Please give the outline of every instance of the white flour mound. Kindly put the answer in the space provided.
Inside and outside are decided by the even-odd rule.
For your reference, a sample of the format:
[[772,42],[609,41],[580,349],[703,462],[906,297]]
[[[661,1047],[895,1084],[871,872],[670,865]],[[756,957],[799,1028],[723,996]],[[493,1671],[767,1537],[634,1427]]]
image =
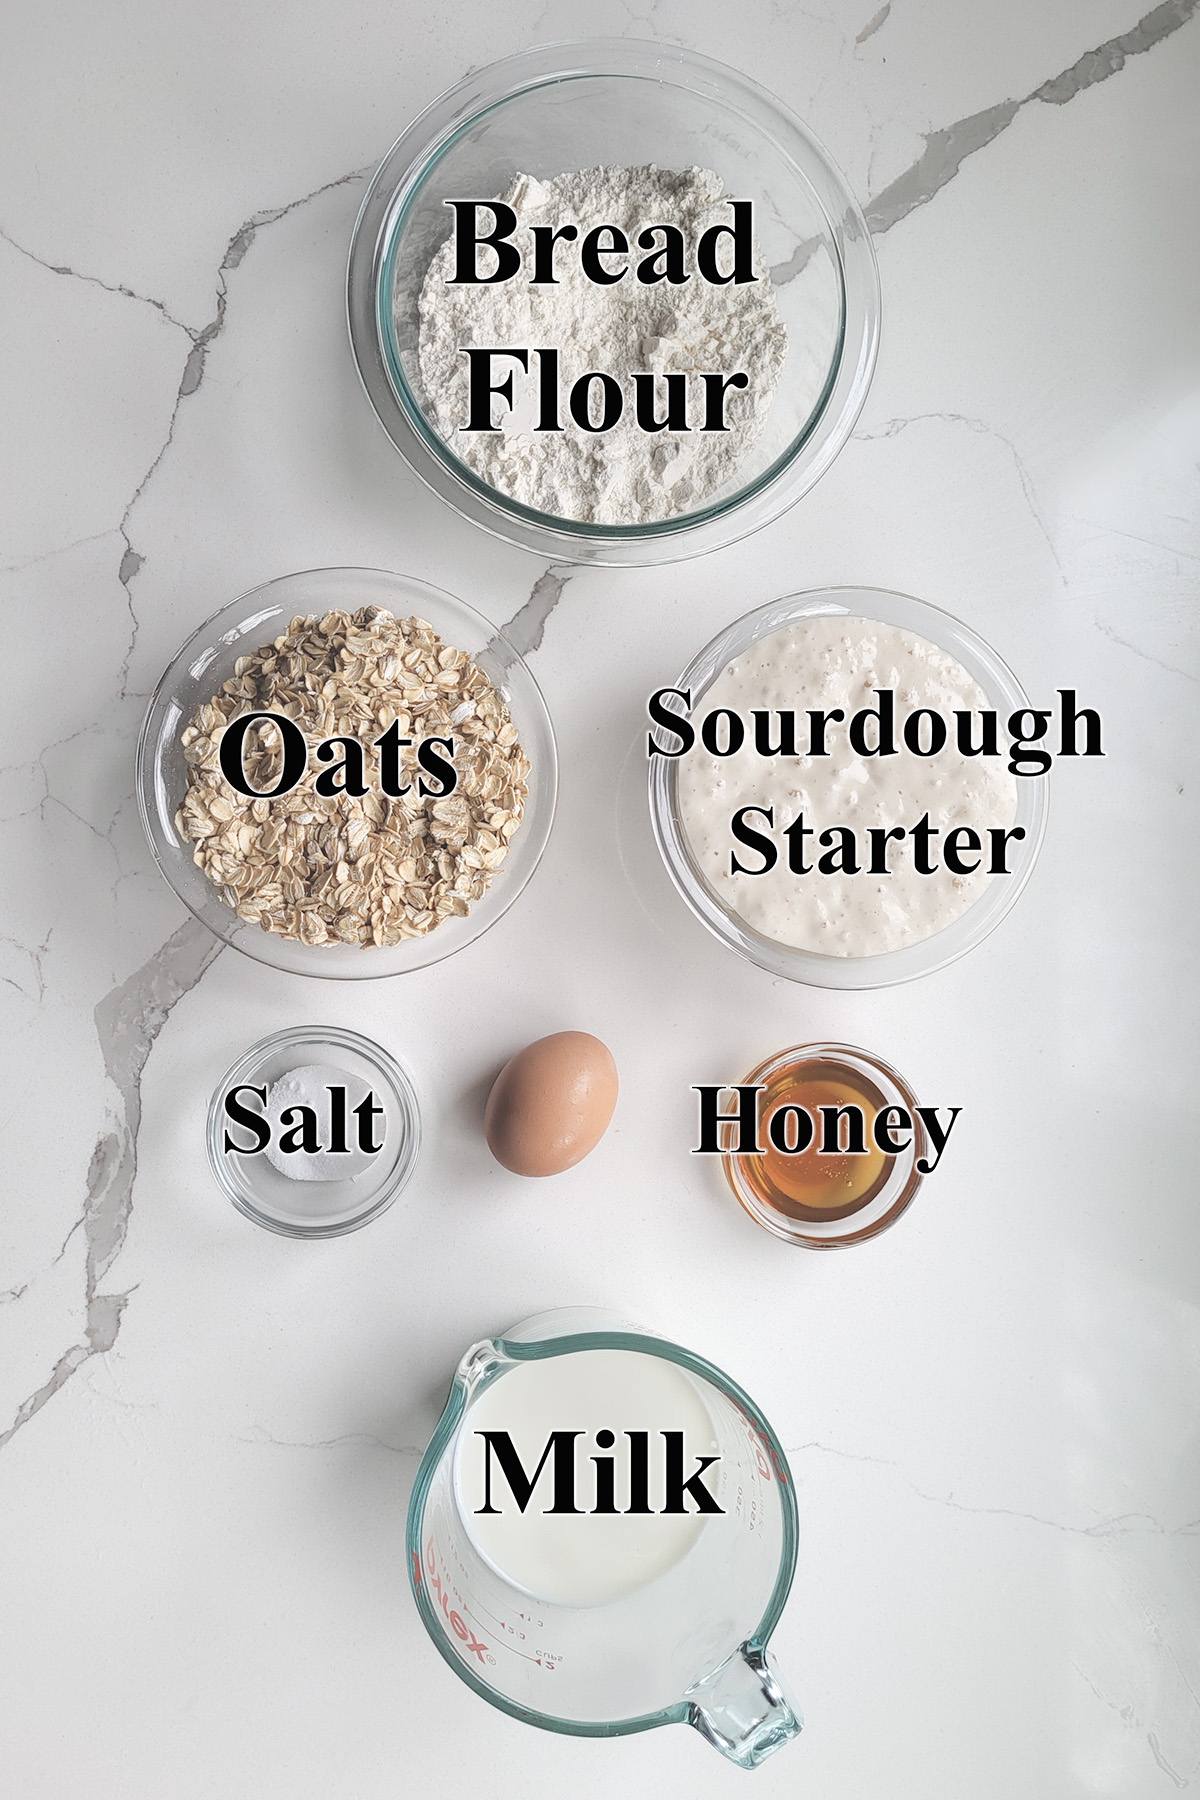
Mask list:
[[[522,252],[522,268],[512,280],[494,285],[447,286],[453,268],[452,235],[432,259],[420,296],[419,362],[430,420],[457,456],[483,481],[530,508],[581,522],[618,525],[666,519],[694,510],[732,479],[757,439],[772,405],[787,349],[787,335],[759,246],[754,244],[754,283],[714,285],[695,272],[695,245],[708,226],[734,223],[721,180],[710,170],[670,171],[654,167],[600,167],[565,173],[544,181],[519,173],[502,197],[518,214],[511,242]],[[538,357],[531,355],[528,378],[514,363],[495,360],[494,382],[513,372],[514,409],[494,401],[497,433],[466,433],[469,364],[461,349],[469,345],[559,349],[559,433],[535,432]],[[688,384],[689,433],[647,433],[636,425],[632,373],[695,372]],[[621,420],[606,433],[589,433],[574,424],[566,402],[573,382],[592,369],[619,380],[626,400]],[[684,235],[687,283],[645,285],[636,279],[639,231],[663,222],[677,225]],[[581,270],[578,251],[587,230],[603,223],[622,229],[632,249],[625,278],[610,287],[591,283]],[[577,224],[579,240],[555,246],[556,285],[530,286],[534,246],[529,226]],[[748,374],[749,387],[725,392],[725,432],[701,432],[705,391],[699,373]],[[723,238],[718,253],[721,269],[729,268],[730,239]],[[656,416],[666,411],[666,384],[657,384]],[[483,271],[492,252],[479,252]]]

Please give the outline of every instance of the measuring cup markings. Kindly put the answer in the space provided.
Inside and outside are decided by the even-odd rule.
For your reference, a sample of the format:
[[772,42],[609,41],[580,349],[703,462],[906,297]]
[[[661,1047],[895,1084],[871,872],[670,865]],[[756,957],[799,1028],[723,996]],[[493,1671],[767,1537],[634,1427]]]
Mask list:
[[748,1436],[754,1449],[760,1473],[769,1481],[773,1476],[785,1486],[789,1479],[786,1465],[782,1463],[774,1446],[755,1421],[740,1404],[729,1397],[729,1403],[745,1423]]
[[[529,1642],[529,1634],[519,1627],[509,1623],[488,1612],[481,1603],[477,1603],[481,1611],[507,1636],[495,1646],[499,1650],[508,1650],[517,1655],[523,1655],[551,1672],[563,1661],[561,1654],[547,1651],[540,1647],[534,1652],[520,1651],[516,1643],[508,1640],[515,1638],[524,1644]],[[526,1620],[535,1629],[542,1629],[541,1621]],[[463,1602],[463,1611],[470,1617],[477,1617]]]
[[[519,1650],[511,1639],[518,1639],[523,1645],[530,1642],[529,1632],[490,1612],[479,1600],[475,1602],[476,1611],[467,1605],[464,1597],[458,1596],[463,1614],[479,1623],[482,1630],[489,1630],[478,1614],[483,1614],[506,1637],[493,1645],[496,1651],[505,1650],[532,1661],[551,1672],[563,1661],[561,1654],[551,1652],[540,1646],[533,1652]],[[544,1629],[544,1621],[535,1620],[531,1615],[517,1614],[536,1633]]]
[[[529,1634],[491,1611],[476,1597],[469,1605],[464,1592],[442,1566],[439,1570],[434,1542],[431,1536],[425,1549],[429,1580],[427,1584],[435,1593],[443,1614],[459,1642],[482,1663],[495,1667],[497,1653],[506,1651],[553,1674],[564,1661],[563,1655],[536,1644],[529,1650],[520,1650],[511,1639],[517,1636],[522,1643],[529,1643]],[[471,1576],[456,1539],[451,1535],[443,1547],[443,1554],[454,1562],[468,1582]],[[475,1620],[490,1641],[485,1643],[467,1628],[466,1638],[453,1622],[456,1617]],[[545,1629],[545,1620],[519,1611],[517,1615],[536,1635]],[[457,1602],[457,1607],[448,1610],[447,1594]],[[492,1627],[504,1634],[500,1639],[495,1636]],[[485,1615],[491,1625],[485,1624],[479,1614]]]
[[[518,1635],[523,1639],[527,1636],[525,1632],[498,1617],[477,1601],[476,1604],[480,1613],[484,1614],[497,1628],[503,1631]],[[476,1616],[476,1614],[467,1609],[464,1602],[463,1610],[467,1612],[469,1616]]]
[[[408,1541],[422,1552],[412,1563],[413,1588],[427,1628],[452,1667],[484,1698],[531,1725],[588,1736],[606,1737],[674,1722],[689,1723],[729,1759],[751,1768],[801,1728],[766,1658],[765,1645],[785,1599],[795,1559],[795,1500],[784,1456],[752,1400],[717,1369],[667,1341],[578,1315],[543,1323],[541,1330],[474,1346],[462,1364],[414,1487]],[[466,1420],[480,1394],[521,1364],[592,1352],[656,1357],[685,1376],[711,1421],[720,1465],[709,1479],[726,1521],[713,1520],[672,1568],[602,1604],[555,1600],[546,1619],[527,1610],[538,1599],[479,1548],[464,1512],[455,1458]],[[542,1640],[548,1623],[556,1642],[553,1651]]]
[[529,1651],[519,1650],[514,1644],[506,1643],[498,1647],[506,1650],[512,1654],[534,1663],[549,1673],[555,1672],[555,1665],[561,1662],[561,1657],[555,1657],[545,1652],[539,1654]]
[[[467,1608],[464,1603],[463,1610],[467,1617],[475,1619],[482,1629],[487,1630],[488,1628],[473,1610]],[[511,1634],[515,1634],[515,1628],[508,1626],[502,1621],[493,1618],[493,1622],[499,1630]],[[516,1634],[524,1641],[525,1633]],[[492,1619],[492,1614],[487,1616]],[[480,1608],[481,1611],[487,1610]]]
[[[477,1639],[456,1608],[451,1607],[443,1578],[439,1575],[432,1537],[426,1546],[426,1566],[430,1584],[442,1611],[457,1639],[465,1645],[467,1652],[476,1655],[481,1663],[486,1661],[494,1663],[494,1657],[489,1654],[489,1646]],[[454,1588],[454,1596],[461,1606],[465,1604],[462,1595]]]

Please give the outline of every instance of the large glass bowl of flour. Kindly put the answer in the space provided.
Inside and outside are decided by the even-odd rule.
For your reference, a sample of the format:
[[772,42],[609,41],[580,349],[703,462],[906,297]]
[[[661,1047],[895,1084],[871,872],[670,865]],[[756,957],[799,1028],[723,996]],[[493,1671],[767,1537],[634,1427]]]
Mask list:
[[[363,384],[388,437],[415,472],[460,514],[502,538],[557,561],[643,566],[698,555],[740,539],[781,514],[820,478],[849,436],[867,394],[879,338],[879,283],[869,232],[847,184],[816,140],[782,103],[738,72],[671,46],[622,39],[539,47],[487,67],[448,91],[411,125],[385,158],[368,189],[355,229],[348,267],[348,316],[352,346]],[[646,167],[669,171],[712,170],[728,198],[752,201],[755,236],[788,341],[780,377],[756,440],[719,486],[675,516],[601,524],[527,506],[484,479],[456,454],[438,428],[420,357],[420,300],[429,266],[452,230],[450,199],[500,197],[520,173],[544,183],[572,170]]]

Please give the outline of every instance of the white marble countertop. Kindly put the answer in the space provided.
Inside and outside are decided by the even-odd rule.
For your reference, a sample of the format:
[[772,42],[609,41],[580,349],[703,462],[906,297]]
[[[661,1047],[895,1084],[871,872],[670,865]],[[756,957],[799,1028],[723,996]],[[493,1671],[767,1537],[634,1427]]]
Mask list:
[[[415,9],[369,0],[195,9],[129,4],[25,9],[9,18],[1,79],[0,580],[8,675],[2,758],[4,1199],[0,1230],[0,1786],[16,1800],[370,1800],[447,1791],[519,1796],[795,1794],[838,1800],[1158,1800],[1200,1774],[1194,1030],[1196,856],[1189,760],[1196,712],[1199,24],[1195,0],[1168,0],[1138,21],[1136,0],[743,4],[534,0]],[[344,252],[366,175],[414,113],[467,69],[535,42],[602,32],[662,37],[736,65],[781,94],[824,140],[866,207],[880,254],[885,331],[877,376],[855,436],[818,489],[756,539],[700,561],[647,572],[555,572],[464,525],[412,478],[381,435],[354,378],[342,316]],[[752,1390],[788,1446],[801,1502],[801,1565],[774,1649],[809,1719],[803,1738],[747,1779],[679,1727],[602,1744],[536,1733],[472,1697],[433,1652],[406,1591],[402,1530],[409,1485],[462,1348],[530,1312],[577,1301],[617,1307],[714,1359]],[[215,946],[155,873],[132,802],[132,748],[148,692],[177,644],[219,603],[280,572],[345,562],[396,568],[449,588],[519,635],[557,723],[563,762],[559,817],[545,863],[492,934],[446,964],[394,982],[329,984],[280,975]],[[904,589],[964,616],[1041,696],[1068,685],[1104,713],[1108,760],[1056,769],[1049,836],[1031,887],[999,931],[965,961],[918,984],[856,997],[780,984],[721,949],[678,904],[653,856],[640,806],[644,698],[731,617],[782,592],[840,582]],[[867,1044],[901,1068],[923,1096],[965,1108],[945,1164],[895,1231],[840,1257],[789,1252],[754,1227],[693,1157],[693,1081],[729,1079],[784,1043],[829,1037]],[[371,1229],[315,1246],[272,1237],[237,1215],[213,1185],[201,1142],[208,1093],[238,1052],[274,1027],[351,1024],[400,1051],[421,1084],[429,1142],[412,1186]],[[590,1160],[554,1183],[525,1183],[490,1164],[479,1127],[487,1080],[518,1044],[571,1025],[611,1044],[625,1083],[615,1126]]]

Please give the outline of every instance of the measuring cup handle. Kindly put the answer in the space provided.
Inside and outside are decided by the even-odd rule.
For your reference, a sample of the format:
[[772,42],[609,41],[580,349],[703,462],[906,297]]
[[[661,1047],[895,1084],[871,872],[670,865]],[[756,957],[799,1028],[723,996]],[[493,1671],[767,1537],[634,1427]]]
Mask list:
[[785,1695],[765,1650],[743,1644],[725,1663],[687,1691],[689,1706],[688,1721],[708,1742],[741,1768],[752,1769],[801,1732],[801,1718]]

